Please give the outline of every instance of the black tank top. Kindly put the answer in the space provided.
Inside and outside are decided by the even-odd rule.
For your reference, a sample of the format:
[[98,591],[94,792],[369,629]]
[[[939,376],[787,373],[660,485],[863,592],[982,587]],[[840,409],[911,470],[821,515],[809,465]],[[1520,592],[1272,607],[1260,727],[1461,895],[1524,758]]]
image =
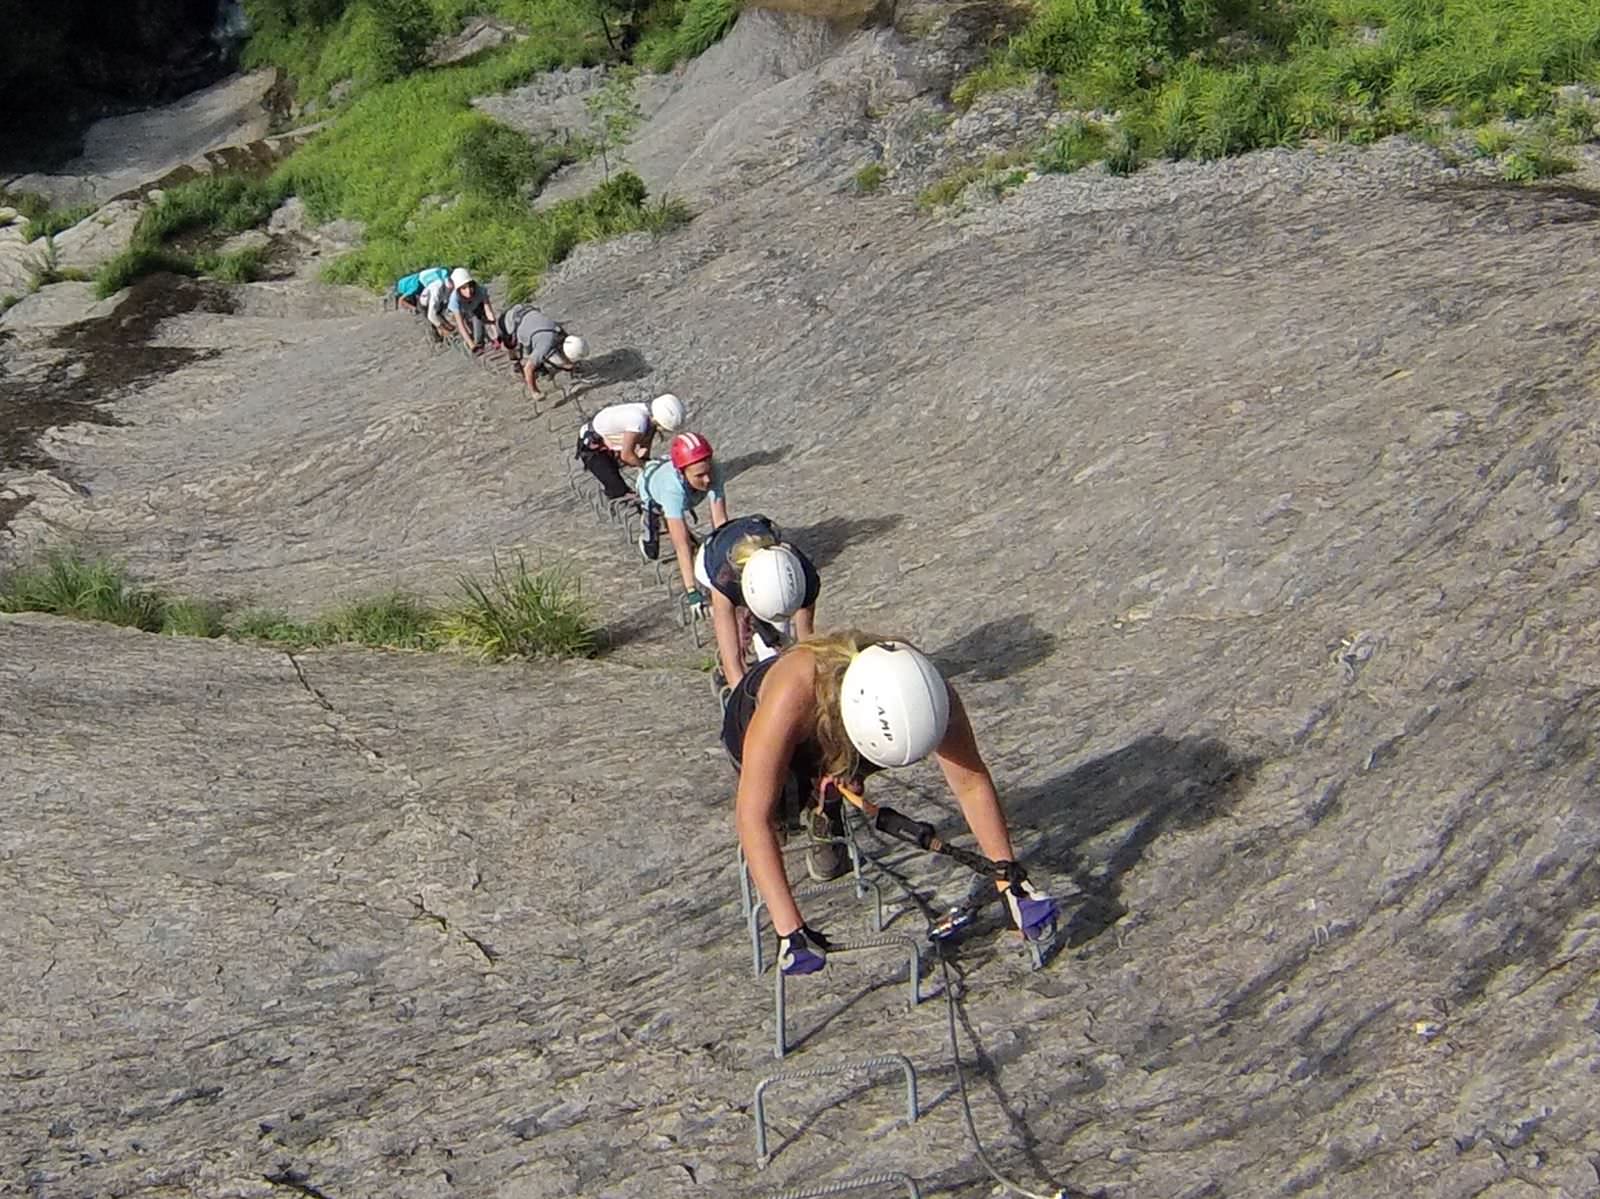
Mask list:
[[[744,740],[757,706],[760,689],[766,673],[780,659],[781,655],[762,661],[747,672],[733,690],[725,709],[721,740],[737,767],[741,765]],[[814,738],[809,738],[796,747],[790,762],[789,773],[797,777],[806,787],[814,787],[822,778],[821,748]],[[861,757],[858,763],[858,776],[863,779],[879,772],[882,768]]]

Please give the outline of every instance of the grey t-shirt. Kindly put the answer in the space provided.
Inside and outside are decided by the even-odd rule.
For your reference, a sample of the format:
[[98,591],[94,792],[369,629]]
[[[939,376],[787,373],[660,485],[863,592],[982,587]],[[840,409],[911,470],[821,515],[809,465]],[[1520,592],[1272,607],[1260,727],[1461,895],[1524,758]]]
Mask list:
[[523,355],[541,364],[554,350],[559,349],[560,326],[539,310],[530,306],[519,306],[519,310],[508,313],[508,324],[514,319],[513,338]]

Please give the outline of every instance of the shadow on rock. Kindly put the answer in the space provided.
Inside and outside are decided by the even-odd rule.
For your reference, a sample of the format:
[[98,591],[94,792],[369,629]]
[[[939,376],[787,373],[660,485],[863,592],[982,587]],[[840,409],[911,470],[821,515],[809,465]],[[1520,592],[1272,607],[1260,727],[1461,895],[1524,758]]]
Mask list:
[[1058,640],[1054,635],[1037,627],[1031,613],[1020,613],[987,622],[972,630],[953,643],[930,654],[948,679],[965,675],[981,681],[997,681],[1037,663],[1050,656]]
[[661,622],[652,612],[647,614],[609,624],[600,629],[595,637],[598,653],[603,655],[638,641],[647,640],[660,632]]
[[579,381],[569,392],[569,398],[575,399],[596,389],[613,384],[638,381],[653,373],[653,368],[638,350],[631,348],[620,348],[585,360]]
[[838,557],[847,546],[857,542],[868,541],[891,531],[903,523],[904,518],[899,513],[881,517],[853,518],[832,517],[812,525],[794,528],[780,526],[785,538],[805,552],[819,571]]
[[[1086,897],[1071,915],[1066,930],[1068,944],[1080,945],[1100,935],[1127,912],[1120,902],[1121,879],[1141,860],[1148,846],[1166,829],[1196,827],[1227,811],[1253,779],[1261,759],[1240,755],[1220,740],[1199,737],[1171,738],[1151,734],[1108,755],[1083,764],[1045,784],[1008,795],[1007,812],[1015,827],[1039,829],[1044,837],[1029,857],[1056,875],[1070,876]],[[1096,846],[1087,854],[1075,848],[1119,828],[1123,830],[1108,846]]]
[[778,447],[730,458],[722,462],[722,473],[725,481],[733,479],[738,475],[755,467],[775,464],[781,462],[787,454],[791,447],[786,445]]
[[55,461],[37,448],[36,438],[51,426],[80,422],[114,426],[120,422],[103,407],[125,392],[190,363],[216,357],[221,351],[148,344],[162,320],[196,311],[232,313],[235,306],[225,287],[169,274],[155,274],[138,281],[111,315],[67,326],[54,336],[50,345],[68,352],[39,376],[6,379],[7,402],[0,418],[0,466],[54,468]]

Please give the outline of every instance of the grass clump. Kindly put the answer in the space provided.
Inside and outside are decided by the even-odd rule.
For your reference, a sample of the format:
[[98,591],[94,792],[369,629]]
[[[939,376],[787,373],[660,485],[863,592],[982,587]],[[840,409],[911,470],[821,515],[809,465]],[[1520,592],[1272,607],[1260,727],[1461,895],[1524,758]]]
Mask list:
[[1517,143],[1501,162],[1501,176],[1511,182],[1531,182],[1575,171],[1577,163],[1559,153],[1555,142],[1547,135],[1535,135]]
[[1027,172],[1022,167],[1029,157],[1025,151],[1018,150],[991,156],[981,164],[964,166],[943,177],[919,193],[916,204],[926,212],[956,204],[968,187],[976,183],[983,186],[998,198],[1026,180]]
[[1473,151],[1476,156],[1482,158],[1496,158],[1510,149],[1516,140],[1516,133],[1503,125],[1495,124],[1481,127],[1475,131],[1473,139]]
[[373,598],[352,602],[337,609],[315,623],[312,628],[317,644],[357,644],[375,647],[410,649],[430,649],[438,643],[435,631],[440,615],[421,600],[402,591],[392,591]]
[[25,191],[10,192],[0,188],[0,206],[13,207],[27,223],[23,236],[30,241],[43,237],[51,237],[79,223],[97,210],[94,204],[85,204],[54,208],[48,198],[36,193]]
[[[1552,113],[1558,86],[1594,77],[1600,69],[1600,7],[1587,0],[1303,0],[1275,5],[1250,0],[1038,0],[1031,20],[975,78],[1004,79],[1007,71],[1036,70],[1051,76],[1064,99],[1079,107],[1117,110],[1131,144],[1110,138],[1122,171],[1149,157],[1213,158],[1315,138],[1358,142],[1437,126],[1446,112],[1463,129]],[[1587,114],[1562,112],[1558,117],[1568,139],[1588,140],[1595,124]]]
[[882,162],[873,162],[865,165],[855,172],[853,180],[856,191],[862,194],[868,194],[877,190],[882,184],[886,176],[886,170]]
[[121,565],[107,560],[86,558],[76,551],[54,551],[34,564],[15,569],[0,582],[0,613],[36,612],[157,632],[163,627],[168,605],[159,592],[136,585]]
[[443,645],[486,659],[521,657],[590,657],[596,650],[596,630],[575,578],[563,570],[545,569],[531,572],[521,554],[504,563],[496,556],[491,577],[485,582],[466,575],[460,579],[462,598],[442,616],[436,629]]
[[950,90],[950,100],[961,110],[969,109],[980,95],[1026,86],[1036,77],[1034,72],[1007,58],[994,58],[964,75]]
[[632,48],[633,63],[659,73],[670,71],[680,62],[697,57],[722,37],[732,25],[738,14],[738,0],[660,0],[644,7],[637,24],[638,36]]
[[1036,152],[1036,161],[1040,170],[1049,173],[1068,173],[1082,168],[1104,157],[1107,135],[1101,127],[1079,119],[1072,119],[1059,126],[1048,135]]
[[262,224],[289,193],[286,182],[276,179],[259,179],[241,175],[199,177],[166,190],[159,201],[141,214],[127,249],[104,264],[95,276],[97,294],[103,299],[143,276],[160,271],[186,275],[209,274],[228,282],[246,282],[261,276],[265,263],[264,250],[251,248],[224,255],[211,251],[185,252],[171,244],[182,236],[198,234],[215,238],[245,231]]
[[211,601],[190,599],[175,599],[165,603],[160,631],[166,635],[211,638],[221,637],[226,631],[227,610],[225,605]]

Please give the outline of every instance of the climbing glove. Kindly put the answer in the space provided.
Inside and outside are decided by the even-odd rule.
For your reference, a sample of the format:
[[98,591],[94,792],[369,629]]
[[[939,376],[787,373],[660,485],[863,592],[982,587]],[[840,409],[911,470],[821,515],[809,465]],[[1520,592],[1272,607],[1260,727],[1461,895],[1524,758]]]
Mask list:
[[1047,936],[1055,922],[1058,912],[1056,901],[1038,890],[1026,878],[1021,876],[1020,867],[1008,883],[1003,897],[1013,922],[1026,940],[1039,940]]
[[703,619],[707,616],[709,609],[709,604],[698,588],[690,588],[685,595],[685,601],[689,614],[696,619]]
[[832,947],[830,942],[821,934],[803,925],[798,929],[779,938],[778,965],[785,975],[794,976],[809,974],[822,970],[826,963],[826,954]]

